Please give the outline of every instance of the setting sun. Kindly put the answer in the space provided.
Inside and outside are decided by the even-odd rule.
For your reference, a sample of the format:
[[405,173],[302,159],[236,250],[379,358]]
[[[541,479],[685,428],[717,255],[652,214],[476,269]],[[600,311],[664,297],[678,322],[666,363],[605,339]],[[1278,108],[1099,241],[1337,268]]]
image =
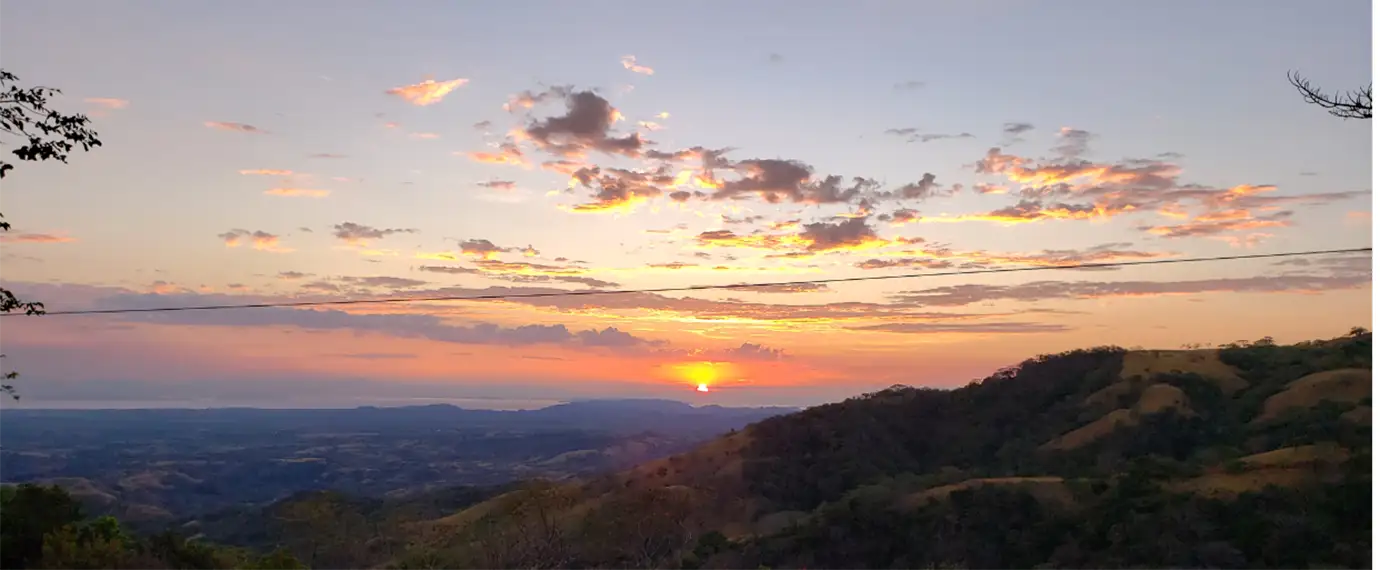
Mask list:
[[700,383],[699,385],[698,383],[696,390],[699,392],[709,392],[709,388],[707,384],[705,383]]

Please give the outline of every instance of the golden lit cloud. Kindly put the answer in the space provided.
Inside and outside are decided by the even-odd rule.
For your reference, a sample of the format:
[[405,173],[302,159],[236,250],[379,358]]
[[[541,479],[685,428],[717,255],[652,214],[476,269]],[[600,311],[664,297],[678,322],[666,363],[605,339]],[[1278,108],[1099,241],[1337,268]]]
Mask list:
[[250,169],[248,170],[240,170],[238,174],[245,175],[281,176],[292,176],[294,171],[282,169]]
[[242,229],[234,229],[218,235],[226,247],[235,248],[248,243],[254,250],[283,253],[294,251],[280,246],[279,236],[263,231],[250,231]]
[[419,83],[390,89],[386,91],[387,94],[397,96],[411,104],[418,106],[426,106],[438,103],[447,95],[459,87],[467,83],[469,79],[461,78],[440,82],[431,79],[427,79]]
[[280,187],[278,188],[272,188],[264,191],[264,194],[274,196],[293,197],[323,198],[329,196],[331,192],[329,190]]
[[511,142],[506,142],[499,145],[497,152],[480,151],[464,153],[457,152],[453,154],[463,155],[476,162],[492,164],[503,164],[526,167],[531,167],[524,154],[518,146]]

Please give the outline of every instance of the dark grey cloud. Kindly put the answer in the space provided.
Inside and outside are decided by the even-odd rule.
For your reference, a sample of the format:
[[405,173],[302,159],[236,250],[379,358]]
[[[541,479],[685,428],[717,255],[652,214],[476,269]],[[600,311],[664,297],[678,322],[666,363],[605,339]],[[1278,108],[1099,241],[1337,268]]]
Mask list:
[[800,161],[777,159],[750,159],[737,162],[734,167],[742,175],[739,179],[727,181],[709,197],[716,200],[737,200],[756,196],[769,203],[787,202],[813,204],[847,203],[862,197],[865,193],[874,192],[879,184],[875,181],[857,176],[845,184],[843,176],[831,175],[817,181],[812,180],[814,168]]
[[1067,159],[1075,159],[1087,154],[1089,150],[1089,144],[1093,137],[1091,133],[1085,130],[1064,127],[1060,130],[1058,141],[1053,151]]
[[372,240],[381,239],[390,235],[406,233],[417,233],[418,229],[381,229],[352,222],[344,222],[333,226],[333,235],[337,238],[347,242],[356,243],[365,242]]
[[1362,270],[1358,261],[1354,266],[1333,267],[1326,271],[1292,272],[1247,277],[1168,281],[1042,281],[1013,285],[994,285],[972,284],[948,286],[898,293],[890,298],[893,303],[919,307],[952,307],[1004,300],[1025,302],[1161,295],[1178,295],[1212,293],[1310,293],[1361,288],[1371,285],[1371,273],[1368,265]]
[[637,132],[619,138],[611,134],[616,111],[607,100],[591,91],[579,91],[566,95],[567,113],[533,122],[525,130],[527,136],[542,149],[553,154],[569,157],[579,157],[591,150],[633,157],[638,157],[646,143]]
[[483,181],[476,184],[481,187],[499,190],[511,190],[515,188],[517,184],[513,181],[503,180],[491,180],[487,181]]
[[874,241],[879,239],[874,229],[867,222],[866,218],[851,218],[841,222],[819,222],[802,225],[801,237],[809,241],[808,250],[813,251],[827,251],[855,246]]
[[1011,136],[1018,136],[1034,129],[1033,124],[1024,122],[1008,122],[1003,124],[1003,134]]

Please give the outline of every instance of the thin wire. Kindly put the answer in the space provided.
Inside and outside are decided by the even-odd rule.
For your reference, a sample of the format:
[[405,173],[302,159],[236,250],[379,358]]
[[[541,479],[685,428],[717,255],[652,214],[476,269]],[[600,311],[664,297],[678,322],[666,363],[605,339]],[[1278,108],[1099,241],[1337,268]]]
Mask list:
[[[750,289],[754,288],[922,278],[967,275],[1062,270],[1091,269],[1151,265],[1158,265],[1311,256],[1372,252],[1372,247],[1359,248],[1187,258],[1007,268],[1000,268],[834,278],[795,281],[686,286],[642,289],[592,290],[459,296],[406,297],[321,301],[311,301],[218,305],[186,306],[93,310],[54,311],[40,314],[44,316],[87,315],[265,308],[284,308],[318,306],[453,301],[477,301],[649,293],[681,292],[724,289]],[[4,313],[0,317],[26,316],[22,313]]]

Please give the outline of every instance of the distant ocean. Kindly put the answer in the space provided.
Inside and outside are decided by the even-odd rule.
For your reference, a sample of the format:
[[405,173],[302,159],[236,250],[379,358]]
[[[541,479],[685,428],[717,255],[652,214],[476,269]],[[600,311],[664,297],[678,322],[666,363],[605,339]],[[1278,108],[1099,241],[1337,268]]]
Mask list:
[[302,409],[347,409],[365,406],[386,407],[418,406],[436,404],[448,404],[463,408],[497,410],[532,410],[567,403],[563,400],[463,398],[435,398],[413,397],[409,398],[360,398],[356,400],[303,402],[297,401],[233,401],[213,399],[193,400],[48,400],[6,400],[0,403],[0,409],[41,409],[84,410],[107,409],[196,409],[219,408]]

